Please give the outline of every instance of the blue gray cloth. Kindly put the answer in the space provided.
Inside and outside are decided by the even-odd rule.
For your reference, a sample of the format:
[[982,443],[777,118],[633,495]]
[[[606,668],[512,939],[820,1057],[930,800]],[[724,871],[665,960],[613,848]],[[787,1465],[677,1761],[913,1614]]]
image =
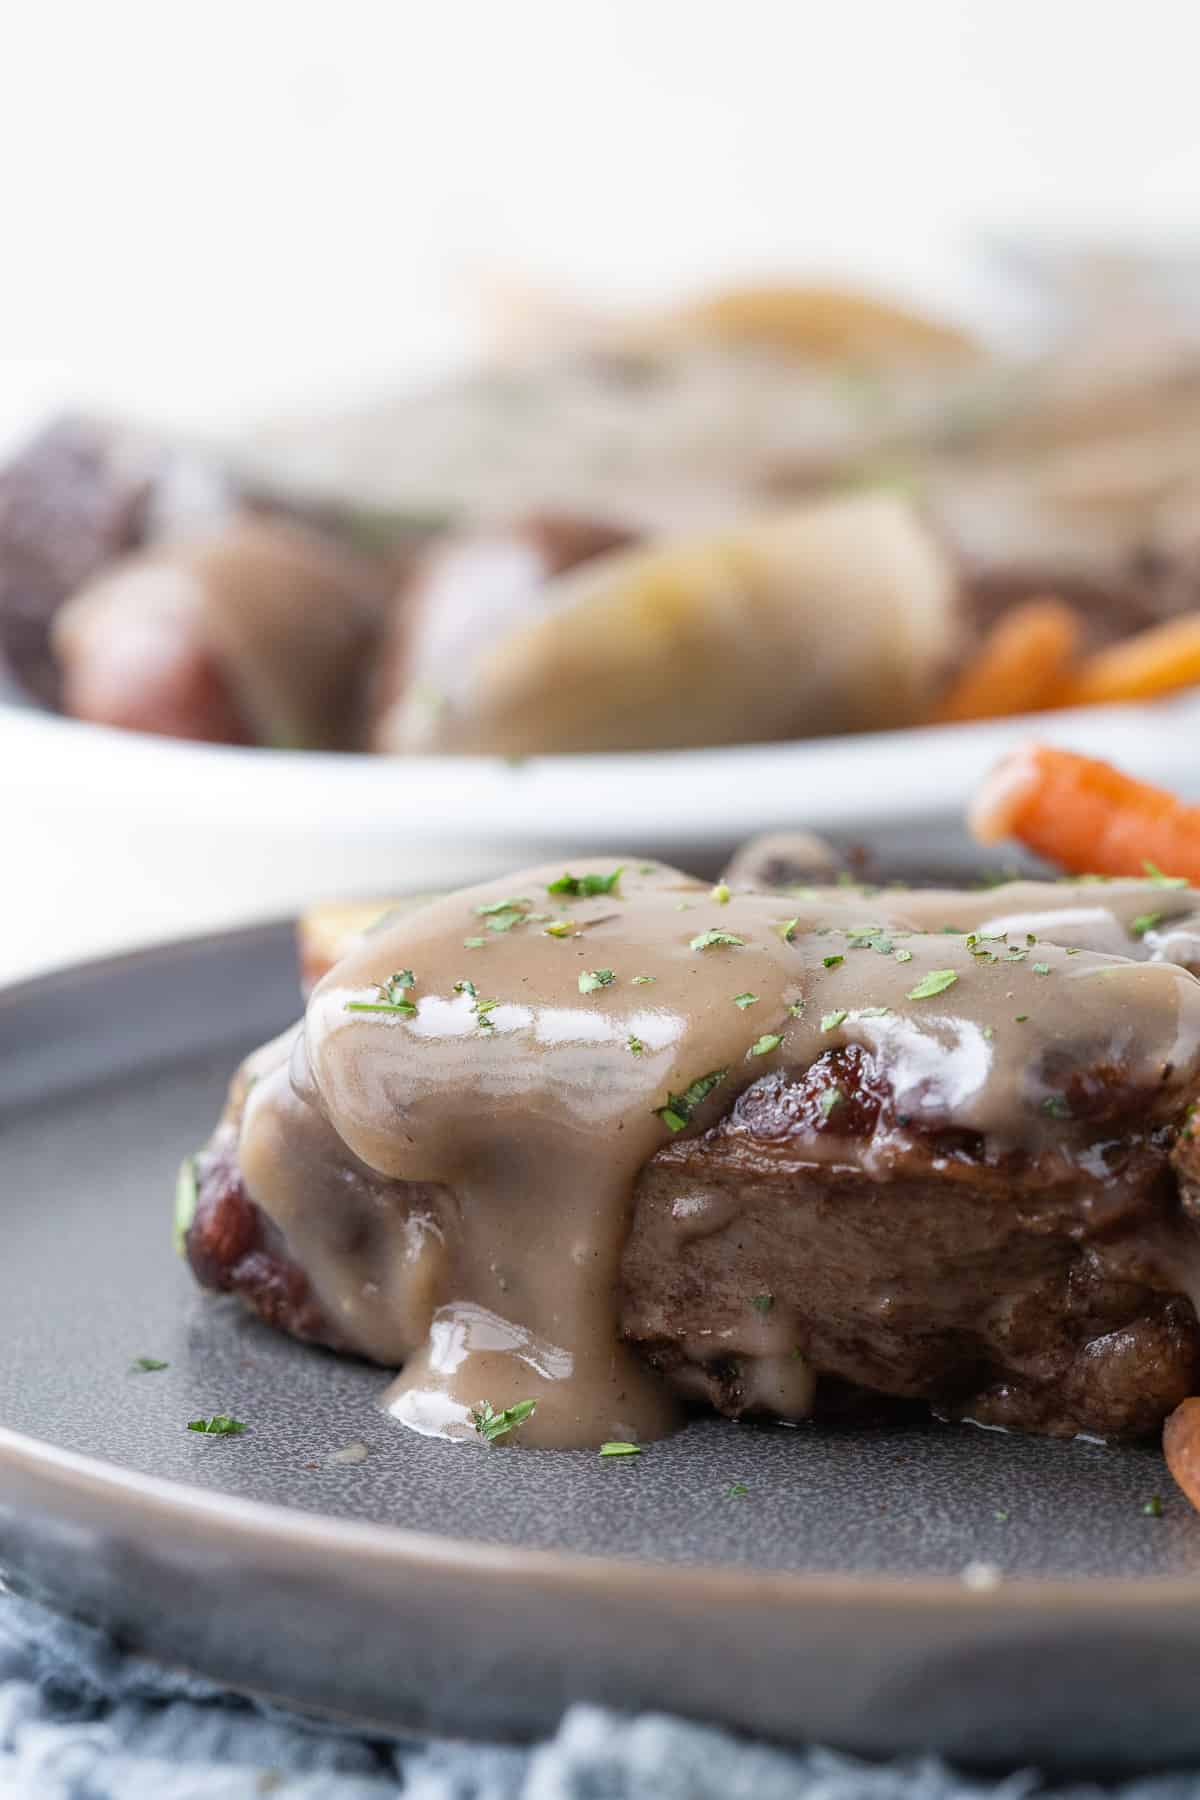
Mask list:
[[[99,1631],[66,1622],[23,1600],[0,1593],[0,1800],[318,1800],[541,1800],[1016,1800],[1045,1791],[1028,1771],[1001,1781],[968,1780],[932,1760],[876,1767],[821,1750],[790,1754],[665,1716],[626,1718],[583,1705],[570,1710],[553,1739],[533,1747],[371,1740],[273,1708],[231,1698],[209,1683],[123,1652]],[[1141,1781],[1122,1791],[1117,1800],[1200,1800],[1200,1776],[1178,1775]],[[1059,1790],[1060,1800],[1081,1800],[1099,1790],[1077,1787]]]

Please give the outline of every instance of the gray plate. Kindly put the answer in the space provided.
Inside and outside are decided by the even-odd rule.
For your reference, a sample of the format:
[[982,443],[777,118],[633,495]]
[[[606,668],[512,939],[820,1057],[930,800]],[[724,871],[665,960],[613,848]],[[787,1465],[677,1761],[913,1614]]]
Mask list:
[[[195,1289],[170,1247],[170,1197],[177,1160],[208,1133],[234,1060],[297,1010],[290,933],[272,927],[89,966],[0,995],[0,1171],[6,1246],[0,1269],[0,1562],[14,1583],[112,1627],[141,1647],[239,1686],[390,1727],[522,1736],[548,1726],[573,1698],[676,1710],[789,1739],[814,1737],[873,1752],[935,1746],[966,1757],[1079,1764],[1162,1760],[1200,1753],[1200,1521],[1172,1489],[1157,1451],[1045,1442],[944,1427],[798,1432],[702,1420],[637,1459],[450,1446],[413,1437],[377,1411],[380,1371],[294,1344]],[[186,1432],[188,1418],[222,1409],[251,1423],[246,1436],[223,1441]],[[980,1590],[961,1579],[970,1564],[994,1565],[1000,1583]],[[361,1465],[329,1461],[353,1439],[370,1446]],[[130,1372],[139,1354],[170,1361],[160,1374]],[[1161,1519],[1141,1510],[1161,1492]]]

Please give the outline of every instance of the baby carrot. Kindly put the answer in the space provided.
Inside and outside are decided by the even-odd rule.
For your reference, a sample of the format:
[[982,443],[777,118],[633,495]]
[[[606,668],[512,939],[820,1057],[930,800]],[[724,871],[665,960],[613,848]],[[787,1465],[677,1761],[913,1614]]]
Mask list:
[[1184,1400],[1165,1421],[1163,1436],[1163,1448],[1171,1475],[1193,1506],[1200,1510],[1200,1398],[1193,1397]]
[[1014,753],[991,773],[970,807],[968,821],[975,837],[984,844],[1011,837],[1071,873],[1136,876],[1145,874],[1148,866],[1200,886],[1200,807],[1188,806],[1172,794],[1128,777],[1108,764],[1064,750],[1035,744]]
[[933,712],[935,722],[960,722],[1029,712],[1060,704],[1060,692],[1068,680],[1082,634],[1082,622],[1076,610],[1056,599],[1034,599],[1010,608],[988,632],[977,653]]
[[1084,705],[1150,699],[1200,682],[1200,614],[1191,613],[1163,623],[1091,654],[1080,666],[1056,703],[1062,705]]

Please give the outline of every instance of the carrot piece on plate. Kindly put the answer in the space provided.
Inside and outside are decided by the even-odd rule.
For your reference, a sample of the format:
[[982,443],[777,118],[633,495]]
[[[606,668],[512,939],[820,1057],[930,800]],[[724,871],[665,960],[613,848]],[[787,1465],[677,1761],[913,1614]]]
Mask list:
[[1076,610],[1056,599],[1032,599],[1010,608],[988,632],[975,656],[933,712],[935,722],[961,722],[1029,712],[1060,704],[1082,636],[1082,621]]
[[1093,653],[1080,666],[1058,701],[1062,705],[1087,705],[1150,699],[1200,683],[1200,613],[1190,613],[1169,621]]
[[1174,1480],[1194,1507],[1200,1510],[1200,1398],[1192,1397],[1183,1401],[1166,1420],[1163,1433],[1163,1445],[1168,1468]]
[[1014,753],[993,771],[970,806],[968,820],[975,838],[988,844],[1010,837],[1069,872],[1121,876],[1143,876],[1150,868],[1200,885],[1200,808],[1187,805],[1172,794],[1129,777],[1107,764],[1063,749],[1034,744]]

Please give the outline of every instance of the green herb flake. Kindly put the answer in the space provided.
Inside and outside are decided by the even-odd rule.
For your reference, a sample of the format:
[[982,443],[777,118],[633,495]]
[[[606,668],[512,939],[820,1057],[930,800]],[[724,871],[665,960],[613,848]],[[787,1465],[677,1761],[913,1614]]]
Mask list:
[[1030,1015],[1026,1014],[1020,1014],[1018,1015],[1014,1015],[1015,1022],[1021,1023],[1028,1022]]
[[1142,865],[1148,878],[1154,885],[1174,889],[1185,888],[1190,884],[1187,877],[1165,875],[1152,861],[1144,860]]
[[749,1056],[760,1056],[769,1054],[778,1048],[782,1041],[781,1034],[764,1034],[758,1038],[749,1051]]
[[985,1025],[980,1032],[983,1038],[990,1041],[995,1037],[994,1028],[989,1025]]
[[823,957],[822,961],[825,968],[830,969],[837,967],[843,964],[844,960],[844,956],[840,954],[834,954]]
[[857,1010],[856,1019],[872,1019],[887,1016],[892,1010],[887,1006],[873,1006]]
[[718,883],[711,889],[709,898],[717,905],[727,905],[731,898],[731,890],[724,881]]
[[469,979],[464,979],[453,983],[453,991],[460,994],[464,994],[472,998],[477,998],[477,990],[474,983]]
[[694,951],[702,951],[721,946],[744,947],[745,941],[741,936],[713,928],[702,933],[691,939],[689,947]]
[[519,912],[530,906],[531,902],[528,897],[512,897],[507,899],[478,906],[473,909],[477,916],[486,917],[503,913],[510,910]]
[[750,1491],[748,1487],[745,1483],[738,1481],[729,1485],[726,1491],[727,1497],[734,1498],[739,1498],[746,1497]]
[[1141,1511],[1143,1515],[1158,1518],[1163,1517],[1163,1505],[1161,1496],[1154,1495],[1142,1506]]
[[847,1019],[849,1013],[845,1010],[826,1012],[822,1017],[820,1024],[821,1032],[833,1031]]
[[728,1067],[710,1072],[694,1081],[682,1094],[668,1093],[668,1103],[663,1107],[652,1109],[655,1115],[674,1133],[683,1130],[693,1113],[712,1090],[724,1080],[729,1072]]
[[609,1441],[602,1444],[599,1448],[598,1454],[603,1457],[621,1457],[636,1456],[642,1454],[642,1445],[625,1441]]
[[1140,939],[1159,924],[1163,917],[1162,911],[1139,914],[1133,920],[1130,927],[1131,934]]
[[592,873],[577,877],[568,872],[545,886],[548,894],[561,895],[570,898],[584,898],[615,892],[624,865],[620,865],[606,876]]
[[470,1416],[476,1432],[487,1442],[493,1442],[523,1425],[534,1413],[537,1402],[533,1400],[524,1400],[499,1412],[495,1411],[489,1402],[483,1401],[471,1410]]
[[1007,1522],[1010,1516],[1009,1511],[1005,1509],[996,1509],[993,1513],[993,1518],[999,1522]]
[[844,1102],[845,1096],[839,1087],[835,1086],[826,1089],[821,1095],[819,1103],[819,1108],[823,1117],[828,1119],[837,1106]]
[[651,863],[644,863],[639,866],[639,873],[643,875],[649,875],[655,873],[658,865]]
[[792,942],[800,922],[799,916],[787,920],[775,922],[771,928],[786,942]]
[[482,937],[469,937],[463,940],[464,947],[471,949],[482,948],[486,946],[487,940]]
[[763,1314],[770,1313],[774,1305],[774,1296],[770,1293],[762,1293],[752,1297],[750,1303],[753,1308]]
[[208,1419],[200,1418],[188,1421],[187,1430],[194,1432],[225,1436],[243,1434],[248,1428],[245,1423],[226,1414],[217,1414]]
[[957,972],[951,969],[941,969],[928,972],[907,994],[909,1000],[918,1000],[933,997],[944,992],[957,982],[958,978]]
[[578,978],[578,988],[580,993],[585,994],[593,992],[613,984],[615,977],[614,971],[610,969],[602,969],[581,972]]
[[1059,1119],[1067,1119],[1071,1117],[1070,1108],[1065,1098],[1060,1095],[1049,1095],[1041,1101],[1041,1111],[1047,1115]]
[[492,913],[486,920],[487,929],[495,933],[507,932],[516,925],[525,923],[527,916],[525,912],[509,909]]
[[412,970],[405,969],[395,972],[377,987],[375,1000],[370,1002],[347,1001],[345,1010],[355,1012],[378,1013],[392,1013],[407,1017],[416,1016],[417,1008],[408,995],[415,986],[415,976]]
[[802,1015],[806,1006],[806,1001],[802,998],[789,1004],[788,1011],[793,1017],[800,1018]]
[[758,1001],[759,996],[753,992],[747,991],[733,997],[733,1003],[743,1010]]
[[574,925],[572,921],[566,920],[557,920],[545,925],[544,935],[549,935],[555,938],[564,938],[574,934]]
[[1043,962],[1036,962],[1031,965],[1032,972],[1040,976],[1046,976],[1051,973],[1049,965]]
[[894,958],[897,962],[906,963],[913,959],[913,955],[912,951],[906,948],[895,949]]
[[196,1156],[187,1156],[181,1164],[177,1176],[173,1214],[173,1243],[178,1256],[186,1255],[186,1238],[194,1218],[198,1196]]
[[638,985],[648,984],[656,981],[656,977],[646,974],[639,974],[632,977],[633,984]]
[[148,1356],[139,1356],[134,1359],[133,1368],[140,1372],[158,1372],[166,1369],[170,1366],[167,1361]]
[[630,1035],[626,1041],[626,1048],[633,1055],[639,1057],[643,1055],[646,1047],[643,1041],[634,1035]]

